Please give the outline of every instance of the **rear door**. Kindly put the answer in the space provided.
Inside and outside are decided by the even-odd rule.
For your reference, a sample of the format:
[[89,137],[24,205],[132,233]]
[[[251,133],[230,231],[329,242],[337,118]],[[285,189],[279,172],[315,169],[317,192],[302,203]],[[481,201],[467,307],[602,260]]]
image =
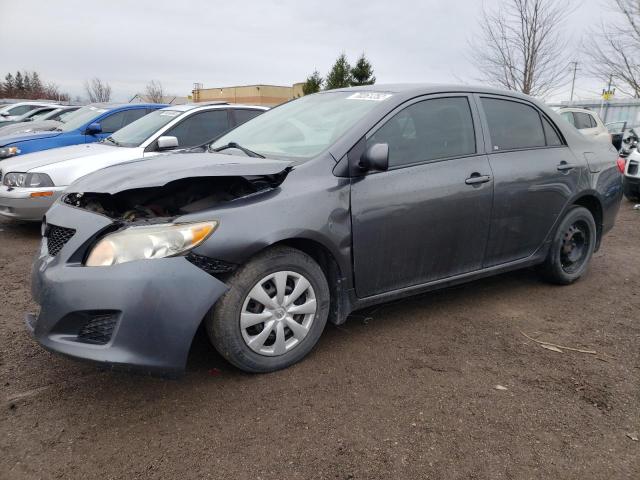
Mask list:
[[[386,117],[366,137],[366,144],[387,143],[390,151],[388,171],[371,173],[353,180],[351,190],[352,235],[356,293],[360,297],[366,297],[481,269],[488,236],[493,192],[490,167],[484,149],[478,115],[470,95],[448,95],[423,97],[404,104]],[[351,151],[350,157],[357,161],[358,154]],[[360,142],[353,150],[364,150]]]
[[529,102],[508,97],[477,95],[478,104],[482,106],[482,116],[487,139],[487,150],[494,179],[494,196],[489,239],[484,266],[488,267],[525,258],[531,255],[540,247],[567,203],[576,191],[579,178],[587,163],[576,157],[563,140],[558,129],[548,117]]

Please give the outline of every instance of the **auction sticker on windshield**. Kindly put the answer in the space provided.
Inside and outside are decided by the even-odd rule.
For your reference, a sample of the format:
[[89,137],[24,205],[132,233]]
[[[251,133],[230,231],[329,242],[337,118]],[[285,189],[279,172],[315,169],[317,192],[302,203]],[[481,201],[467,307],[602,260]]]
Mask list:
[[357,92],[346,98],[348,99],[357,100],[379,101],[383,101],[391,97],[393,95],[389,93],[373,92]]

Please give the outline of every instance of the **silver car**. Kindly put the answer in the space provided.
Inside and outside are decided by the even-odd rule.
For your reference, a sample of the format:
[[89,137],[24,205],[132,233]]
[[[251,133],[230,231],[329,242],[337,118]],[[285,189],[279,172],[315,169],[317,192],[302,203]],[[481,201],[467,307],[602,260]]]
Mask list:
[[140,158],[145,158],[176,149],[201,145],[219,136],[227,131],[264,112],[267,107],[234,105],[218,102],[204,104],[191,104],[167,107],[153,112],[119,130],[101,142],[77,145],[27,154],[11,159],[0,161],[0,217],[31,221],[41,221],[44,214],[70,183],[87,174],[106,167]]

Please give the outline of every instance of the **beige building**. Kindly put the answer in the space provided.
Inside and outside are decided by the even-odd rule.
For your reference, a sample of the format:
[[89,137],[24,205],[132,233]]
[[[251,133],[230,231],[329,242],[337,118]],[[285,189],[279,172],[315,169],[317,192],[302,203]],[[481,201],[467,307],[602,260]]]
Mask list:
[[272,107],[303,95],[302,88],[303,83],[297,83],[291,86],[261,85],[255,85],[209,88],[202,88],[201,84],[196,84],[192,93],[192,102],[217,101],[225,101],[231,103],[259,105]]

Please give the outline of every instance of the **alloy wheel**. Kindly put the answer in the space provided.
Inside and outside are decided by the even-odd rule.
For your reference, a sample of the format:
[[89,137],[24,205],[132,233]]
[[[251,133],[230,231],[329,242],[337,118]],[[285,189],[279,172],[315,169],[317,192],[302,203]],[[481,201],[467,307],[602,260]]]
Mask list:
[[267,356],[278,356],[283,355],[295,348],[307,335],[314,320],[317,310],[316,296],[311,283],[301,274],[291,271],[279,271],[267,275],[254,285],[244,300],[239,320],[242,336],[247,346],[256,353]]

